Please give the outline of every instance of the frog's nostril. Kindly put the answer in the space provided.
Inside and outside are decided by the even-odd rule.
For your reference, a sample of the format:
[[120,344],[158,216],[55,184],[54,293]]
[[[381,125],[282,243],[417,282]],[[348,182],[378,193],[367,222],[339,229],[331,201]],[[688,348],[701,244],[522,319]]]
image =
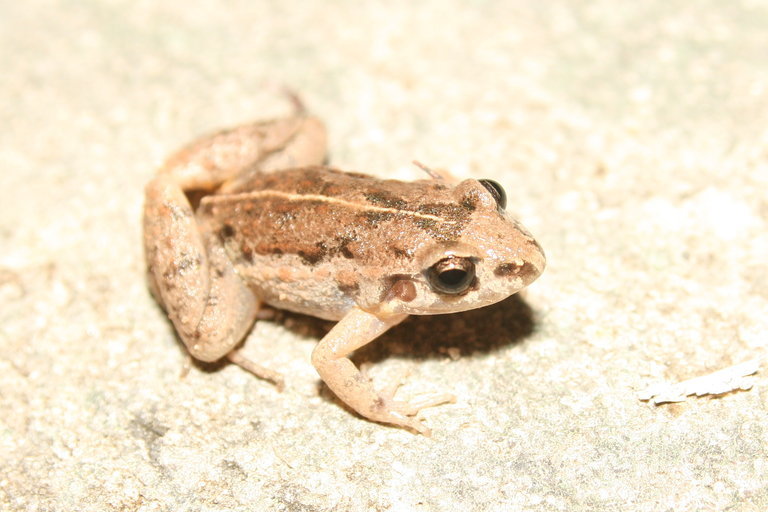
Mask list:
[[519,264],[512,262],[503,263],[497,266],[494,270],[494,275],[498,277],[510,277],[521,278],[526,285],[531,282],[541,273],[535,265],[526,261]]
[[520,266],[514,263],[502,263],[496,267],[494,271],[494,275],[498,277],[504,277],[516,275],[519,273]]

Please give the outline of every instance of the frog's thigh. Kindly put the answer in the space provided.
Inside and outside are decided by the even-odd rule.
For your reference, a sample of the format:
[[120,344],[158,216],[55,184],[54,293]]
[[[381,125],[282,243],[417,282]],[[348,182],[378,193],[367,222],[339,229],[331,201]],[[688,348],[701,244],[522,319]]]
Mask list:
[[231,350],[243,337],[253,322],[258,308],[257,300],[235,272],[223,249],[213,235],[203,235],[185,195],[172,179],[158,177],[147,186],[144,219],[144,240],[152,290],[165,308],[177,331],[193,357],[205,361],[217,360]]
[[286,118],[242,125],[200,138],[169,157],[159,171],[160,175],[172,177],[183,190],[213,190],[223,183],[245,174],[250,170],[273,169],[322,164],[326,153],[326,134],[324,126],[317,118],[305,116],[295,116]]

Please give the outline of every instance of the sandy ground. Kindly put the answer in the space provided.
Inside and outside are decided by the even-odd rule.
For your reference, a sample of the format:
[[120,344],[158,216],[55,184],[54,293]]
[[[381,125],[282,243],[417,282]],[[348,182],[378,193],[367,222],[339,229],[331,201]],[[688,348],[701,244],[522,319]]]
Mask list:
[[[0,3],[0,191],[0,511],[201,511],[716,510],[761,511],[768,509],[767,368],[749,378],[750,390],[655,407],[636,398],[650,384],[685,380],[764,355],[768,326],[768,5],[760,2],[459,1],[317,2],[190,2],[33,0]],[[329,323],[287,314],[257,325],[246,343],[249,354],[287,376],[284,393],[231,365],[191,366],[168,321],[146,290],[139,231],[143,188],[164,156],[199,133],[287,111],[275,87],[291,85],[329,126],[332,162],[341,168],[405,177],[419,176],[412,159],[465,176],[496,179],[508,189],[510,209],[534,232],[548,254],[549,268],[524,296],[466,314],[414,318],[357,355],[378,383],[410,370],[402,396],[442,390],[457,394],[458,403],[425,411],[432,438],[364,421],[345,408],[322,386],[308,358]]]

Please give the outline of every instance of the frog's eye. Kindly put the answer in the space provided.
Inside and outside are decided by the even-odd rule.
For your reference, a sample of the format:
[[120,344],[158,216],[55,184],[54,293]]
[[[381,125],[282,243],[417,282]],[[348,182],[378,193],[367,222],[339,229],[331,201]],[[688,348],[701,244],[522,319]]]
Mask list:
[[491,193],[494,198],[500,210],[506,209],[506,194],[502,186],[497,182],[493,180],[487,179],[482,179],[478,181]]
[[440,260],[429,268],[426,273],[427,279],[432,289],[437,292],[445,294],[456,295],[464,293],[475,283],[475,265],[470,258],[451,256]]

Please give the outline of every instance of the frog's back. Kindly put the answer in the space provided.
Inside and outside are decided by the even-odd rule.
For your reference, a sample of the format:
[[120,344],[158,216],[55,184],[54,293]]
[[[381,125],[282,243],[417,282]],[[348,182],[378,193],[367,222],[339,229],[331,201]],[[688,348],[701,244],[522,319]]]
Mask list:
[[373,293],[383,269],[390,273],[409,273],[415,271],[412,259],[415,249],[433,240],[447,240],[459,236],[462,225],[471,212],[471,208],[455,204],[449,187],[436,179],[411,182],[378,179],[368,175],[344,172],[324,167],[310,167],[256,175],[227,193],[207,196],[201,201],[198,215],[209,219],[211,228],[220,239],[239,274],[247,280],[265,301],[277,307],[329,318],[339,318],[364,293]]

